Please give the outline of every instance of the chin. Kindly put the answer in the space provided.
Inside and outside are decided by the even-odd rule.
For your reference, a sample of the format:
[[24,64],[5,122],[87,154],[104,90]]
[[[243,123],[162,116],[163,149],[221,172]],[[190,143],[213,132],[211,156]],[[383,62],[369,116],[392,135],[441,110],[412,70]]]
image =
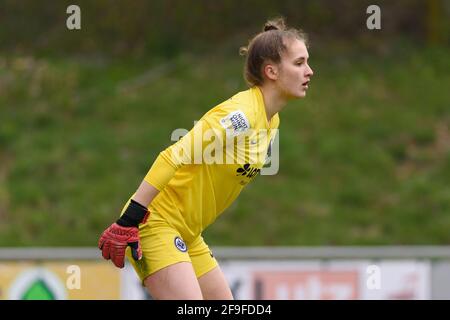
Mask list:
[[301,91],[303,92],[300,92],[294,95],[296,96],[293,96],[297,99],[304,98],[306,97],[306,91]]
[[291,92],[288,94],[286,96],[288,100],[299,99],[304,98],[306,95],[306,91],[304,90],[300,90],[302,91],[295,91]]

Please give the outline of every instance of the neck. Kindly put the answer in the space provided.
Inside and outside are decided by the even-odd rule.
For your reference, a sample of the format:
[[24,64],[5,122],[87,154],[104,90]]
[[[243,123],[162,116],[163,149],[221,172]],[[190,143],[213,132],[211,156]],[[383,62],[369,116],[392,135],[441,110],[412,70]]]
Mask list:
[[277,113],[283,109],[287,102],[287,99],[280,94],[279,91],[270,84],[265,84],[260,87],[264,100],[265,108],[268,122],[270,122],[271,118]]

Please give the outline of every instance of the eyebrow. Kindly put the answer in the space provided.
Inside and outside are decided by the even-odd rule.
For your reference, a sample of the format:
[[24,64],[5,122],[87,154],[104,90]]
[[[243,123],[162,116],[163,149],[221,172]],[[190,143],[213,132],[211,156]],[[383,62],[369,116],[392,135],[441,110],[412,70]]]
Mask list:
[[308,59],[310,57],[306,57],[302,56],[301,57],[297,57],[294,61],[300,61]]

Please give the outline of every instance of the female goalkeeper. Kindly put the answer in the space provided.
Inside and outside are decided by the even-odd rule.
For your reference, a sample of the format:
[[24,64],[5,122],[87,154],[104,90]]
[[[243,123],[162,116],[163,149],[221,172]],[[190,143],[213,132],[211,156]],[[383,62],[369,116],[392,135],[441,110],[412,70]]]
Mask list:
[[216,260],[202,237],[202,231],[216,219],[236,198],[244,187],[260,170],[264,164],[264,158],[270,150],[270,143],[279,125],[279,113],[290,100],[305,97],[313,71],[308,64],[308,54],[305,34],[298,30],[286,28],[283,18],[267,21],[262,31],[251,40],[247,48],[241,48],[241,53],[246,55],[245,77],[250,89],[238,93],[208,111],[185,136],[159,154],[137,190],[126,204],[119,219],[103,232],[98,245],[104,259],[110,259],[118,267],[122,269],[126,255],[153,299],[233,299],[232,293]]

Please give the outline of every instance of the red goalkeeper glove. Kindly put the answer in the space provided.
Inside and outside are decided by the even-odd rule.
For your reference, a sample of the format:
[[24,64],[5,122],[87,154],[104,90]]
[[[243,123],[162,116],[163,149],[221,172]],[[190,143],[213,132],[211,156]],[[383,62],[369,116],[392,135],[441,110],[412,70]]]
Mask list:
[[102,252],[103,258],[107,260],[111,259],[115,266],[122,268],[124,267],[125,251],[128,245],[131,247],[132,257],[136,260],[140,260],[142,257],[142,250],[140,242],[138,225],[141,223],[145,223],[148,217],[149,213],[148,209],[135,201],[131,200],[129,205],[123,215],[114,223],[103,232],[99,240],[98,247]]

